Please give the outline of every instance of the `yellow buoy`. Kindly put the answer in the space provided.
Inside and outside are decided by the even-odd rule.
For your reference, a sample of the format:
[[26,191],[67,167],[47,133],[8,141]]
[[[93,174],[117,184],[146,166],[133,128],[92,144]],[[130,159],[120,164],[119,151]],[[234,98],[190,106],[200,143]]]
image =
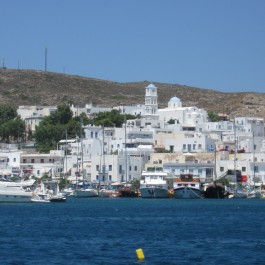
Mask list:
[[137,257],[140,261],[141,260],[145,259],[145,257],[142,249],[137,249],[136,252]]

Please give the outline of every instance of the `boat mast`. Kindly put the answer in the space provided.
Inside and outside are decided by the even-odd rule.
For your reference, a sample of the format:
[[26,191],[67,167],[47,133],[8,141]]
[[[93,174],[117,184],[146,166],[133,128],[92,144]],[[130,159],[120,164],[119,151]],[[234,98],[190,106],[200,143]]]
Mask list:
[[216,143],[215,146],[214,156],[215,155],[214,159],[215,157],[214,162],[214,184],[216,184],[217,178],[217,165],[216,167],[217,161],[217,156]]
[[127,135],[126,130],[126,117],[124,113],[124,120],[125,134],[125,185],[127,188],[127,173],[128,175],[127,168],[127,149],[126,144],[127,146],[126,135]]
[[234,192],[237,192],[237,180],[236,167],[236,163],[237,147],[236,136],[236,132],[235,117],[234,120],[234,181],[235,183],[234,188]]
[[82,124],[82,120],[81,118],[80,128],[80,132],[81,146],[81,168],[83,183],[85,179],[84,176],[83,161],[83,139],[82,132],[82,128],[83,122]]
[[102,172],[104,183],[104,187],[105,185],[105,168],[106,170],[105,161],[105,149],[104,147],[105,143],[104,145],[105,138],[104,136],[105,132],[104,127],[104,123],[103,125],[103,138],[102,136],[103,142],[102,147],[103,159]]

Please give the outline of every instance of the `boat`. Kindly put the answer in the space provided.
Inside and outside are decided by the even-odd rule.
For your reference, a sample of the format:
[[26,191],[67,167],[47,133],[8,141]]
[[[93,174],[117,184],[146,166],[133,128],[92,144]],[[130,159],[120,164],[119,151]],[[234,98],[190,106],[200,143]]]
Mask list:
[[[217,151],[215,147],[214,152],[214,172],[213,181],[210,183],[206,183],[203,185],[204,187],[202,192],[202,196],[207,199],[220,199],[227,198],[229,194],[227,191],[225,186],[219,182],[217,181],[219,181],[227,176],[227,172],[225,172],[219,176],[217,178],[217,167],[216,169],[217,161]],[[228,149],[226,148],[222,148],[218,150],[221,151],[228,151]]]
[[173,186],[174,192],[174,198],[181,199],[199,199],[201,198],[202,194],[201,186],[199,177],[195,177],[191,174],[181,174],[179,178],[174,178]]
[[141,176],[140,183],[140,193],[142,198],[169,198],[170,196],[170,187],[169,183],[167,179],[170,175],[166,172],[162,171],[161,172],[157,171],[151,172],[147,171],[143,171]]
[[126,197],[135,198],[139,196],[139,195],[138,191],[129,187],[122,187],[119,189],[120,197]]
[[121,183],[121,184],[118,189],[120,194],[120,197],[124,197],[135,198],[139,196],[138,191],[132,188],[130,183],[128,183],[128,161],[130,161],[130,159],[128,159],[127,150],[127,136],[126,127],[127,129],[126,115],[124,115],[124,141],[125,139],[124,146],[124,151],[125,169],[125,183]]
[[0,188],[0,202],[20,203],[31,202],[32,197],[33,195],[31,190],[24,189],[22,186],[8,186],[1,185]]
[[104,198],[115,198],[120,197],[120,192],[116,189],[110,186],[108,187],[106,187],[99,190],[98,196]]
[[88,197],[97,197],[98,195],[98,190],[96,189],[89,183],[82,182],[80,185],[80,183],[76,185],[76,188],[74,192],[74,196],[77,197],[81,198]]
[[66,200],[66,196],[62,193],[59,191],[59,187],[58,182],[54,180],[49,180],[51,181],[43,181],[45,182],[39,181],[38,187],[34,190],[32,199],[30,200],[33,202],[65,202]]
[[0,181],[0,202],[7,202],[18,203],[31,202],[31,199],[33,195],[32,192],[32,187],[35,181],[36,180],[31,179],[31,180],[17,182],[7,181]]
[[237,170],[236,161],[237,163],[237,156],[236,158],[238,151],[236,137],[236,127],[234,123],[234,135],[235,141],[234,139],[235,148],[234,148],[235,150],[233,154],[234,154],[234,170],[230,170],[233,175],[234,181],[233,185],[233,189],[231,190],[229,195],[228,198],[233,198],[237,199],[246,198],[248,197],[248,194],[242,184],[242,179],[241,170]]
[[203,193],[203,197],[209,199],[209,198],[218,199],[227,198],[229,195],[229,193],[227,193],[226,189],[222,184],[218,183],[210,183],[212,184],[207,184],[205,185],[205,189]]

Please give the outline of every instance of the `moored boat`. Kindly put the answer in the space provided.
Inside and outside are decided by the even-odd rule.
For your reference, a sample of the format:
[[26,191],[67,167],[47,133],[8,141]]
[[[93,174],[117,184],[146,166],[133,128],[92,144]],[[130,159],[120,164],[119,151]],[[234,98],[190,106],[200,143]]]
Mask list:
[[98,195],[98,190],[95,188],[89,183],[86,183],[84,182],[76,186],[76,188],[74,192],[74,196],[77,197],[81,198],[86,197],[97,197]]
[[33,196],[32,191],[30,188],[33,184],[35,180],[31,180],[29,181],[17,182],[13,182],[5,181],[7,182],[1,181],[0,184],[0,202],[22,203],[27,202],[31,202],[32,196]]
[[170,188],[171,188],[167,179],[167,177],[169,177],[168,173],[163,171],[159,172],[159,171],[150,172],[146,171],[143,171],[141,176],[140,183],[140,193],[142,198],[169,198],[170,196]]
[[99,191],[98,196],[104,198],[115,198],[120,197],[120,194],[118,190],[111,188],[104,188],[100,190]]
[[124,187],[119,189],[120,197],[127,197],[134,198],[139,197],[139,194],[137,190],[132,189],[129,187]]
[[174,191],[174,197],[180,199],[197,199],[201,198],[202,194],[201,186],[199,177],[195,177],[191,174],[181,174],[180,177],[174,179],[173,185]]
[[212,183],[207,185],[206,184],[203,194],[204,198],[211,198],[215,199],[220,198],[227,198],[229,195],[229,193],[227,192],[225,187],[221,184],[217,183],[218,184]]

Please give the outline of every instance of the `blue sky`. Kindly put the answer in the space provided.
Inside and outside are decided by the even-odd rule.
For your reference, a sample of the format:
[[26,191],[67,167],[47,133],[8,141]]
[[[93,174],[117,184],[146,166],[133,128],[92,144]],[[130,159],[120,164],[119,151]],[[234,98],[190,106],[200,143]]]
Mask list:
[[130,82],[145,81],[178,84],[229,92],[265,92],[265,0],[259,0],[41,0],[0,0],[1,7],[0,44],[0,58],[7,68],[14,68],[44,70],[45,66],[45,46],[48,52],[47,71],[84,76],[119,82]]

